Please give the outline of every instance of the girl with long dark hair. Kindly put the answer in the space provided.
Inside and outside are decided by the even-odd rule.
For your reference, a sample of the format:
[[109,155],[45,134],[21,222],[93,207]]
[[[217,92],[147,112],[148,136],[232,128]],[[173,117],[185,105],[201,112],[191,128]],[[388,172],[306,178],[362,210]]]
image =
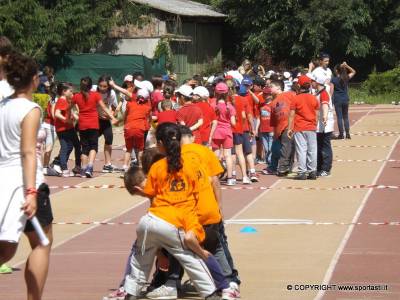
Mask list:
[[330,81],[334,86],[333,101],[336,113],[338,126],[339,130],[339,134],[335,139],[351,139],[350,133],[350,129],[348,113],[349,105],[349,95],[348,90],[349,80],[353,78],[356,73],[356,71],[345,62],[340,65],[336,65],[334,69],[335,77]]

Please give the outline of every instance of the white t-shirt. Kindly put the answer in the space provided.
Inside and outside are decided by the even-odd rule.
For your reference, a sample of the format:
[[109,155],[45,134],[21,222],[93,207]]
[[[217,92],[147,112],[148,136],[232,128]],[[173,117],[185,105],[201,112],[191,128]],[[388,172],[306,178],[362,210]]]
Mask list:
[[239,83],[241,83],[243,79],[243,75],[237,70],[231,70],[226,73],[226,74],[233,77],[235,79],[239,81]]
[[5,98],[0,103],[0,167],[21,166],[21,152],[20,148],[21,138],[21,124],[26,115],[34,108],[40,108],[39,105],[25,98],[13,98],[15,99]]
[[7,80],[4,79],[0,81],[0,101],[10,96],[14,93],[14,89],[11,87],[7,81]]
[[[99,92],[99,93],[102,97],[102,99],[107,108],[111,110],[113,106],[114,107],[116,108],[118,105],[118,101],[116,92],[112,89],[111,89],[110,93],[107,93],[103,94]],[[98,106],[99,119],[100,118],[106,120],[110,119],[109,118],[105,112]],[[92,87],[92,91],[97,91],[97,85],[93,85]]]
[[[317,132],[320,133],[326,133],[333,132],[334,130],[334,107],[332,102],[332,98],[329,93],[330,92],[326,90],[328,94],[329,98],[327,121],[326,127],[325,125],[324,127],[323,120],[323,114],[322,105],[320,105],[320,109],[318,115]],[[320,102],[320,94],[316,95],[316,96],[319,102]]]

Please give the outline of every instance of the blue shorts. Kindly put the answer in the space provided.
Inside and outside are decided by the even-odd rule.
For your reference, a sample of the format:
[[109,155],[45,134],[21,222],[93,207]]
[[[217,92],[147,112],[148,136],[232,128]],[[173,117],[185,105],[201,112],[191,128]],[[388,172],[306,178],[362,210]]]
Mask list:
[[[233,141],[234,145],[242,145],[243,149],[243,152],[245,156],[252,153],[252,146],[250,140],[250,136],[249,132],[244,132],[243,134],[235,133],[233,133]],[[237,154],[235,153],[235,149],[233,146],[232,150],[232,154]]]

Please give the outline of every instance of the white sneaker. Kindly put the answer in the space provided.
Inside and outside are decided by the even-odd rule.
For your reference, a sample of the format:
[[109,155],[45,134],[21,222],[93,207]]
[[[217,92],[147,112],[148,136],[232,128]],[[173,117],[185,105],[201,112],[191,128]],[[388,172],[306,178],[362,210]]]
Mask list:
[[245,176],[244,178],[243,176],[242,183],[245,184],[251,184],[251,181],[249,177]]
[[226,289],[222,290],[222,295],[221,300],[235,300],[240,298],[240,293],[238,285],[234,282],[230,282],[230,287]]
[[177,289],[173,287],[170,287],[163,285],[146,294],[146,298],[153,299],[171,300],[179,298],[177,296]]
[[73,177],[74,175],[73,173],[68,170],[64,170],[63,169],[62,174],[61,176],[64,177]]
[[61,174],[62,172],[61,167],[58,165],[54,165],[53,168],[56,172]]
[[233,186],[237,183],[235,183],[235,179],[231,178],[229,178],[228,180],[227,178],[227,183],[225,184],[229,186]]

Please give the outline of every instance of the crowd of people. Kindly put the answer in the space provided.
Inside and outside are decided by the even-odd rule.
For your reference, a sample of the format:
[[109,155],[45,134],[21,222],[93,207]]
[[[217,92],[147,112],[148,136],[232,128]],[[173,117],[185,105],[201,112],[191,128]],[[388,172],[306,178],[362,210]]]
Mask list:
[[[0,41],[1,72],[0,101],[0,169],[1,187],[6,192],[5,201],[0,201],[0,264],[5,263],[14,255],[21,233],[25,230],[34,251],[41,251],[28,260],[26,272],[29,299],[40,299],[47,273],[50,247],[42,247],[26,221],[36,213],[50,239],[52,216],[48,189],[43,176],[72,176],[93,177],[94,167],[100,136],[104,137],[104,164],[101,172],[122,172],[127,192],[148,197],[151,203],[148,213],[142,217],[137,228],[137,239],[128,258],[126,270],[119,288],[103,299],[137,299],[141,295],[156,256],[156,271],[150,286],[146,290],[146,297],[152,299],[176,299],[179,290],[191,288],[190,284],[181,285],[183,267],[195,288],[203,298],[232,300],[240,297],[239,287],[241,283],[227,241],[223,225],[220,184],[230,185],[257,183],[262,175],[291,176],[297,180],[313,180],[331,175],[332,155],[331,138],[350,139],[348,112],[348,83],[356,71],[344,62],[334,68],[334,76],[329,67],[329,55],[323,54],[306,69],[280,72],[266,71],[259,65],[254,66],[247,60],[239,67],[233,62],[227,63],[224,72],[206,77],[196,75],[179,85],[173,75],[155,76],[149,81],[140,73],[127,74],[120,87],[110,76],[102,75],[95,86],[90,77],[81,78],[78,88],[67,82],[54,82],[54,76],[46,75],[47,81],[40,78],[36,63],[30,58],[17,53],[4,37]],[[122,123],[125,141],[122,167],[115,166],[112,161],[114,126]],[[43,90],[50,95],[40,126],[40,108],[32,101],[33,93],[42,85]],[[60,144],[60,150],[51,163],[52,150],[57,137]],[[338,136],[334,136],[334,110],[336,110],[339,132]],[[73,149],[75,154],[74,166],[68,162]],[[291,175],[297,168],[297,174]]]

